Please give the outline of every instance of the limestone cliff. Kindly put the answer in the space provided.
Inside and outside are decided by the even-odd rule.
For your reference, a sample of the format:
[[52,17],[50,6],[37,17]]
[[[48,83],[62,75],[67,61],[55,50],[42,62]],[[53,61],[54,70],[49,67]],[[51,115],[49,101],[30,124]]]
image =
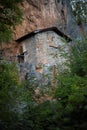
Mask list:
[[23,9],[23,19],[22,24],[16,27],[15,36],[14,38],[16,39],[26,34],[27,34],[27,33],[40,28],[56,26],[59,29],[65,33],[70,35],[71,37],[80,36],[81,36],[81,32],[79,26],[77,25],[71,10],[70,6],[69,1],[65,0],[61,1],[55,0],[24,0],[23,4],[21,5]]
[[[50,27],[55,26],[64,33],[70,35],[71,38],[76,38],[81,37],[81,30],[79,26],[77,24],[75,20],[75,18],[73,14],[71,9],[69,0],[24,0],[23,5],[22,3],[21,7],[23,10],[23,19],[21,24],[15,27],[17,28],[14,31],[14,40],[18,39],[19,38],[28,33],[37,29],[46,28]],[[18,55],[18,44],[12,41],[12,44],[3,45],[4,51],[6,57],[12,56],[10,55],[14,56]]]

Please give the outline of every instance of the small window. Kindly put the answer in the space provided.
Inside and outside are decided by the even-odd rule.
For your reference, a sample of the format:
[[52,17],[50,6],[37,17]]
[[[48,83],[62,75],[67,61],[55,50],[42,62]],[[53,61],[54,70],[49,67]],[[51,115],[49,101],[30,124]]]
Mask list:
[[21,45],[19,50],[20,54],[24,53],[23,52],[23,47]]
[[23,63],[24,61],[24,53],[23,53],[19,55],[18,56],[18,61],[19,63]]
[[19,55],[18,56],[18,62],[20,63],[24,63],[24,59],[27,54],[27,51],[24,52]]
[[5,54],[4,50],[0,50],[0,61],[3,60]]

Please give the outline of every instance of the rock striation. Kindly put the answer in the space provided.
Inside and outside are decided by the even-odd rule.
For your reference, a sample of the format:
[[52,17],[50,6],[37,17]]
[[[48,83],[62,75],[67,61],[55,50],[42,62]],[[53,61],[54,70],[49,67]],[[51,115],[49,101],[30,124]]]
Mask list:
[[66,32],[67,20],[67,11],[66,4],[63,9],[62,4],[57,2],[57,0],[24,0],[23,4],[21,5],[23,9],[23,20],[21,25],[20,23],[20,25],[16,27],[15,33],[15,37],[14,38],[16,39],[30,32],[40,28],[43,28],[55,26],[59,28],[61,30],[65,32]]
[[21,6],[23,10],[23,19],[22,24],[18,25],[16,28],[14,36],[14,39],[17,39],[26,34],[40,28],[41,30],[41,28],[45,28],[55,26],[66,34],[68,34],[72,37],[74,38],[79,37],[81,37],[81,32],[80,28],[77,24],[70,5],[70,1],[64,0],[59,1],[61,0],[24,0],[23,4]]

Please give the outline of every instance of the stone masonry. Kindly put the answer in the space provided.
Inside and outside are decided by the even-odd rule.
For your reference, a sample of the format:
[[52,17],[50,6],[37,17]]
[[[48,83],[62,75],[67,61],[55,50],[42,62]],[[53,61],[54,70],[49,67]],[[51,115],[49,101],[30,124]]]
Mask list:
[[[52,31],[45,31],[47,32],[43,32],[37,33],[33,36],[29,38],[25,39],[19,43],[23,49],[24,59],[23,60],[21,64],[20,62],[20,69],[22,77],[23,79],[27,74],[27,79],[29,76],[33,76],[34,77],[42,83],[47,82],[50,80],[52,81],[50,82],[55,82],[52,80],[55,80],[55,76],[58,75],[58,67],[59,65],[63,66],[62,65],[65,60],[63,57],[61,58],[60,50],[65,51],[67,51],[68,47],[68,43],[66,42],[65,41],[63,37],[59,36],[56,32]],[[65,45],[66,43],[66,47]]]

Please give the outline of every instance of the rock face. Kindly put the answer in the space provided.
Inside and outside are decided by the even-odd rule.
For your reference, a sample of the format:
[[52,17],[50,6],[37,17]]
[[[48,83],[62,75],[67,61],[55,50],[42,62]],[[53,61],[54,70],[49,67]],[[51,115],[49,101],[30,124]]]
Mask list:
[[[38,29],[47,28],[54,26],[56,27],[64,33],[69,35],[73,38],[81,37],[81,31],[78,25],[77,25],[70,6],[69,0],[24,0],[23,5],[22,3],[21,7],[23,10],[23,20],[21,24],[17,26],[14,34],[14,40],[18,39],[19,38],[28,33]],[[23,56],[25,55],[24,52],[28,51],[28,55],[25,56],[27,57],[23,57],[22,56],[21,61],[25,63],[21,63],[20,65],[20,69],[21,77],[23,76],[23,78],[27,78],[27,74],[31,76],[32,75],[37,75],[38,79],[42,82],[46,81],[45,80],[42,74],[44,71],[48,72],[47,67],[51,66],[50,67],[51,69],[53,74],[51,75],[54,75],[52,79],[54,80],[56,78],[54,77],[56,74],[56,69],[55,65],[63,60],[65,60],[59,57],[58,47],[64,44],[62,42],[60,37],[53,32],[46,32],[43,34],[37,34],[35,37],[25,41],[26,42],[26,46],[24,42],[23,43],[23,48],[21,48],[21,45],[15,42],[4,47],[5,49],[5,56],[8,61],[15,61],[20,60],[18,56],[21,52]],[[28,43],[29,41],[29,45]]]
[[[76,21],[75,16],[73,14],[72,9],[70,4],[70,0],[64,0],[64,2],[63,4],[66,5],[67,11],[67,19],[66,17],[67,21],[67,28],[66,26],[67,30],[67,34],[71,36],[71,37],[75,39],[76,38],[80,39],[82,36],[82,32],[80,26],[79,27]],[[63,1],[63,0],[62,0],[62,1]]]
[[75,38],[76,37],[81,36],[81,31],[78,25],[77,25],[71,9],[69,0],[68,1],[66,0],[60,0],[62,1],[58,0],[24,0],[23,4],[21,5],[23,9],[23,20],[22,24],[16,27],[15,36],[14,34],[14,39],[16,39],[30,32],[40,28],[56,26],[59,29],[65,33],[70,35],[70,36]]
[[67,12],[66,5],[64,8],[62,13],[62,7],[61,3],[58,3],[57,0],[24,0],[24,2],[22,6],[22,7],[24,11],[23,20],[22,25],[17,26],[15,35],[15,39],[16,39],[22,36],[27,33],[40,28],[49,27],[56,26],[60,29],[65,31],[66,26],[65,28],[65,26],[67,21]]

